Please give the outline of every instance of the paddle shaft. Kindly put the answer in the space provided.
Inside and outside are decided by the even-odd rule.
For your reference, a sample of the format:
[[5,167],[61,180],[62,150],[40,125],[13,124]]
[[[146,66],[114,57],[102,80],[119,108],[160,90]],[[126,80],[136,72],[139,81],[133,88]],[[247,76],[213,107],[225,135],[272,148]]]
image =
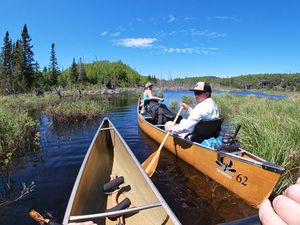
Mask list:
[[[165,136],[162,142],[157,151],[157,153],[161,153],[160,152],[164,145],[167,139],[171,132],[169,131],[168,131]],[[183,108],[184,107],[180,107],[180,109],[177,114],[173,122],[173,126],[174,126]],[[153,159],[149,165],[151,167],[153,164],[153,162],[154,164]]]
[[[157,151],[156,152],[151,154],[150,157],[148,157],[142,165],[149,177],[150,175],[150,178],[153,174],[155,170],[158,163],[159,158],[161,150],[163,147],[167,139],[171,132],[169,131],[168,131],[165,136]],[[183,108],[182,106],[181,106],[173,122],[173,124],[174,126]],[[152,159],[148,165],[147,164],[147,160],[150,159],[151,157]]]

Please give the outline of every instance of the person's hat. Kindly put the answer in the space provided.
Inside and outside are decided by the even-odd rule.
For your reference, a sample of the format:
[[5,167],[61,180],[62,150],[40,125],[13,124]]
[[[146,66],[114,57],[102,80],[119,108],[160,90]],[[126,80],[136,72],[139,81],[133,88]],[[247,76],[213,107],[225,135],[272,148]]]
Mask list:
[[211,93],[212,91],[210,84],[206,82],[198,82],[194,88],[195,89],[190,89],[190,91],[206,92],[207,92]]
[[150,82],[149,82],[145,84],[145,88],[147,88],[151,86],[152,86],[154,85]]

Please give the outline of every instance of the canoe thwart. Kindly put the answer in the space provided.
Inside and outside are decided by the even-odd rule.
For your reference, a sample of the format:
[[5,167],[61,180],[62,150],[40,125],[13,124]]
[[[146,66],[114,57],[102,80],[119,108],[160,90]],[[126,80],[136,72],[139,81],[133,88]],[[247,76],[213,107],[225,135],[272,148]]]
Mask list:
[[109,128],[101,128],[100,131],[109,130],[113,130],[113,128],[111,127],[107,127]]
[[71,221],[82,220],[97,218],[112,217],[116,217],[128,214],[136,213],[142,210],[148,209],[161,206],[163,202],[157,202],[155,203],[149,204],[131,208],[127,209],[117,210],[118,211],[107,212],[95,214],[82,215],[74,216],[70,216],[69,220]]
[[124,177],[122,176],[120,176],[108,182],[103,185],[103,190],[105,194],[111,194],[119,190],[120,188],[119,186],[124,183]]
[[[131,200],[130,202],[129,198],[126,198],[123,200],[115,206],[114,207],[107,210],[106,212],[111,212],[118,211],[128,208],[131,204]],[[116,219],[118,217],[123,215],[123,214],[121,215],[111,216],[107,217],[112,220]]]

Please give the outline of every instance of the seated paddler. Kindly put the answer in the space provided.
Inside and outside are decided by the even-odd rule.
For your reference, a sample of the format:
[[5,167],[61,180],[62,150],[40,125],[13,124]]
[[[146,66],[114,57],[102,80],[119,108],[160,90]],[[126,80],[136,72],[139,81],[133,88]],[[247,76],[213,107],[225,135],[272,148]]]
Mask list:
[[163,101],[163,98],[158,97],[153,95],[152,92],[153,84],[151,82],[147,82],[145,85],[144,89],[143,98],[144,102],[144,106],[145,106],[151,101]]
[[189,90],[194,92],[196,103],[197,105],[192,109],[188,104],[184,103],[179,104],[186,110],[187,110],[189,115],[187,119],[182,119],[179,124],[173,125],[173,121],[168,121],[165,125],[165,131],[172,131],[173,134],[185,138],[189,134],[193,132],[194,128],[199,121],[206,120],[213,120],[219,118],[219,111],[217,105],[211,97],[212,90],[210,84],[206,82],[198,82],[194,88]]

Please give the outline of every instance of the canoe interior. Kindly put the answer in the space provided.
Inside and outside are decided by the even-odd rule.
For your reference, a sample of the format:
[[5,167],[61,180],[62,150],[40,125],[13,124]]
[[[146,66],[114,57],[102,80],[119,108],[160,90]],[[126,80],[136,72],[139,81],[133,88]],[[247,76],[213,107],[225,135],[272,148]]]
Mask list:
[[[130,208],[153,203],[159,202],[160,200],[149,184],[149,182],[145,179],[146,175],[142,173],[138,167],[136,162],[128,151],[123,141],[107,119],[103,123],[101,128],[110,128],[112,129],[100,130],[99,129],[89,149],[78,176],[75,184],[73,190],[65,216],[64,222],[68,222],[69,216],[92,214],[104,212],[112,207],[111,200],[111,195],[107,195],[103,193],[103,185],[110,180],[110,174],[113,174],[124,177],[125,182],[123,186],[123,190],[118,199],[119,202],[127,196],[131,202]],[[143,210],[131,216],[125,217],[125,224],[174,224],[164,207],[159,207]],[[100,225],[105,224],[116,224],[116,222],[104,217],[104,219],[91,219],[96,223]]]
[[[175,155],[214,180],[246,201],[250,205],[256,208],[260,205],[263,200],[269,197],[282,174],[285,169],[265,160],[245,150],[241,149],[235,152],[221,152],[181,138],[177,136],[170,135],[165,143],[164,147]],[[161,126],[156,126],[150,123],[151,119],[142,115],[139,113],[141,108],[138,103],[137,111],[138,113],[138,122],[140,129],[152,139],[158,143],[161,143],[166,133]]]

